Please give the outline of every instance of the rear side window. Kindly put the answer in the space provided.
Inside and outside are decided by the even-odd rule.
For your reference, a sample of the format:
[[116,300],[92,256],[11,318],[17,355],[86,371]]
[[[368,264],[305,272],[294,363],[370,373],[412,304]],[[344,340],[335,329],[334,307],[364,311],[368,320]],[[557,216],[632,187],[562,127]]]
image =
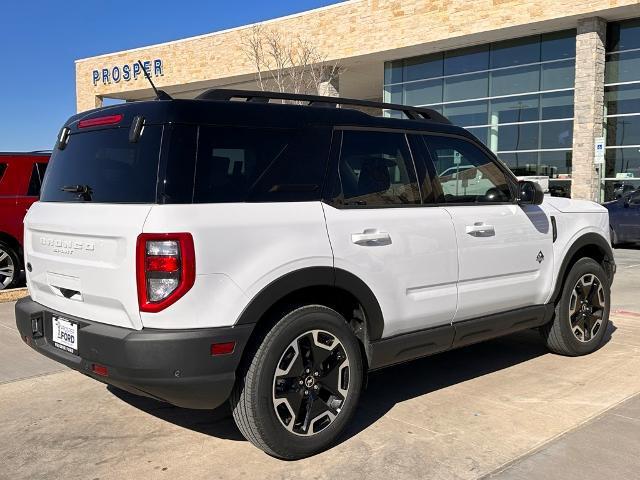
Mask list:
[[41,200],[48,202],[63,202],[86,201],[106,203],[155,203],[162,126],[146,125],[140,138],[135,144],[128,141],[129,128],[116,128],[84,132],[71,135],[65,150],[55,149],[49,163],[47,178],[42,188]]
[[257,202],[310,201],[320,199],[327,161],[329,142],[320,131],[302,129],[298,130],[286,130],[239,127],[200,126],[193,203]]
[[478,147],[472,143],[460,138],[433,135],[424,137],[431,152],[435,166],[437,177],[442,189],[446,203],[484,203],[507,202],[512,201],[512,195],[506,175],[493,160]]
[[27,194],[27,196],[39,196],[41,192],[41,187],[45,172],[47,167],[47,163],[34,163],[33,166],[29,184]]
[[7,167],[7,164],[3,163],[0,163],[0,181],[2,180],[4,173]]
[[349,206],[383,206],[409,204],[419,204],[421,200],[415,170],[404,134],[369,131],[344,131],[339,164],[339,175],[342,192],[337,201]]

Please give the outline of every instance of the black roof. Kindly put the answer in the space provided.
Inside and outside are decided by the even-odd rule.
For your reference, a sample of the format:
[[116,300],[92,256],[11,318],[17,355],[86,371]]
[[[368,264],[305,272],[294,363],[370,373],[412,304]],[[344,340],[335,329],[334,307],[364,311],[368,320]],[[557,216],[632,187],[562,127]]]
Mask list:
[[[72,132],[77,130],[77,121],[114,114],[122,114],[124,117],[118,126],[128,126],[135,115],[143,115],[146,124],[178,123],[259,126],[274,128],[295,128],[303,125],[371,127],[449,133],[473,137],[463,128],[452,125],[439,113],[429,109],[376,102],[330,97],[284,94],[269,92],[253,92],[217,89],[206,92],[196,99],[180,99],[131,102],[99,108],[74,115],[65,124]],[[373,116],[348,106],[400,110],[406,115],[415,117],[406,119]],[[268,103],[268,99],[280,99],[285,97],[296,100],[303,99],[307,104]],[[238,97],[244,97],[244,101],[231,100]],[[337,104],[343,105],[343,108],[331,108]],[[251,100],[259,96],[261,100]]]

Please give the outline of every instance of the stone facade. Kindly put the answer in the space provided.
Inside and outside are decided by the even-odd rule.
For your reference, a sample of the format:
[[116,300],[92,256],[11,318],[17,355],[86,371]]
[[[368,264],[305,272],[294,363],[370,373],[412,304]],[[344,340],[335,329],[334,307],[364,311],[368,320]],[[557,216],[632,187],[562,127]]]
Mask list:
[[596,17],[579,20],[577,28],[576,47],[576,60],[574,106],[574,117],[572,183],[572,197],[598,201],[599,189],[599,179],[594,161],[595,153],[595,138],[603,136],[604,110],[604,79],[605,59],[606,21],[601,18]]
[[[409,56],[400,51],[423,45],[461,46],[481,42],[483,33],[503,31],[502,38],[512,38],[523,35],[518,27],[544,22],[558,23],[564,20],[565,29],[569,18],[575,24],[577,18],[639,4],[637,0],[353,0],[332,6],[267,22],[263,25],[291,35],[301,34],[313,39],[320,53],[330,61],[348,58],[365,58],[385,52],[381,59],[388,60]],[[132,64],[138,60],[164,59],[163,75],[155,79],[158,87],[180,86],[197,88],[199,82],[218,80],[222,83],[253,75],[255,69],[241,49],[242,40],[251,27],[243,27],[173,42],[80,60],[76,62],[76,90],[78,111],[90,109],[101,103],[101,97],[125,91],[138,91],[142,95],[151,96],[151,91],[142,75],[129,82],[92,83],[93,70]],[[418,54],[419,48],[414,48],[413,55]]]

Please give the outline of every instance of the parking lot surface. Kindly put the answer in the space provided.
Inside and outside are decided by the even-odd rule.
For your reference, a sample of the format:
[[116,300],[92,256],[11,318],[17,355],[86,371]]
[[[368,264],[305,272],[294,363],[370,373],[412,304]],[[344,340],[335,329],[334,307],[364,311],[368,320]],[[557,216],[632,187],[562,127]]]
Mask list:
[[308,459],[289,463],[270,458],[242,439],[225,406],[213,412],[180,409],[112,389],[34,353],[20,340],[13,322],[13,303],[0,304],[0,456],[3,460],[0,478],[22,479],[45,478],[225,478],[353,478],[423,478],[470,479],[488,476],[503,479],[546,478],[631,478],[640,468],[638,457],[640,416],[640,325],[638,290],[640,283],[640,250],[616,250],[618,272],[613,291],[614,313],[605,345],[592,355],[578,358],[558,357],[546,352],[534,331],[528,331],[373,373],[354,421],[343,441],[331,450]]

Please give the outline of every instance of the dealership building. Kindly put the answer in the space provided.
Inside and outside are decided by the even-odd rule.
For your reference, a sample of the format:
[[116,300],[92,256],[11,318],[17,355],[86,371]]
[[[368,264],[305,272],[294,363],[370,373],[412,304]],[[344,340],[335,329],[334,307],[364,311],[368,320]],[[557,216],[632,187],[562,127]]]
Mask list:
[[[298,36],[312,41],[320,56],[342,66],[339,77],[322,86],[322,93],[433,108],[475,134],[519,176],[548,175],[551,194],[605,201],[640,185],[640,0],[353,0],[265,22],[264,27],[290,37]],[[243,46],[251,25],[165,43],[97,56],[76,61],[77,110],[83,111],[119,100],[130,101],[153,98],[153,93],[136,61],[141,60],[157,86],[176,98],[192,98],[210,88],[256,89],[256,69]]]

